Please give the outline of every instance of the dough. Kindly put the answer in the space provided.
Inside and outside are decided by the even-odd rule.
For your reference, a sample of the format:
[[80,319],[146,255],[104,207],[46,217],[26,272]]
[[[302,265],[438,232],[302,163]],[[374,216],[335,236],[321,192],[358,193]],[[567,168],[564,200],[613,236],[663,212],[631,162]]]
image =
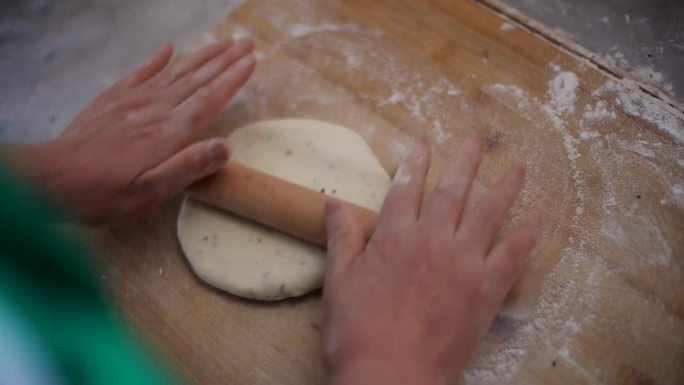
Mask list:
[[[322,249],[226,212],[186,198],[181,208],[178,221],[178,236],[183,250],[196,274],[211,285],[242,297],[263,300],[274,300],[303,295],[322,286],[325,268],[325,253]],[[313,120],[297,119],[283,119],[257,122],[241,128],[228,137],[231,159],[259,170],[378,212],[391,182],[390,177],[361,136],[345,127]]]

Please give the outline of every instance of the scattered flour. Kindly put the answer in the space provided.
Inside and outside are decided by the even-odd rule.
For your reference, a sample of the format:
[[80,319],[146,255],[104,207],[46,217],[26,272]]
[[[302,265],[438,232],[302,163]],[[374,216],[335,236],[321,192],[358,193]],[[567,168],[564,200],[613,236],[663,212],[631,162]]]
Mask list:
[[598,100],[594,105],[586,104],[582,118],[582,122],[591,121],[602,121],[615,119],[617,116],[615,112],[609,108],[607,102],[603,100]]
[[595,139],[601,137],[600,133],[596,131],[591,130],[584,128],[583,127],[580,131],[580,139],[585,140]]
[[397,140],[392,140],[389,144],[393,158],[394,164],[400,164],[401,160],[405,157],[407,151],[407,147],[404,143]]
[[648,147],[649,142],[642,140],[637,140],[629,142],[624,140],[618,139],[616,141],[618,145],[627,150],[636,153],[645,157],[654,158],[657,156],[654,150]]
[[513,25],[507,22],[503,22],[500,26],[500,28],[499,28],[501,32],[508,32],[513,30],[517,28]]
[[673,109],[669,109],[665,103],[641,91],[637,83],[628,79],[623,79],[619,81],[609,80],[598,89],[593,92],[591,96],[599,97],[606,93],[611,92],[616,95],[615,103],[621,106],[626,113],[632,116],[641,118],[655,125],[660,129],[671,134],[677,141],[684,142],[684,127],[681,126],[680,120]]
[[338,32],[342,31],[359,33],[360,32],[375,36],[380,36],[384,34],[382,30],[374,29],[365,30],[355,24],[338,24],[326,22],[314,25],[303,23],[296,23],[291,25],[287,31],[287,32],[290,37],[297,38],[324,32]]
[[[572,136],[566,126],[566,120],[575,110],[579,80],[575,73],[562,70],[560,66],[554,63],[548,65],[556,74],[554,78],[548,82],[547,97],[549,101],[542,102],[536,98],[531,97],[522,89],[515,85],[494,84],[485,88],[490,92],[508,94],[518,101],[517,105],[519,114],[529,120],[533,120],[530,114],[535,110],[541,111],[554,130],[559,134],[568,159],[575,186],[577,201],[572,222],[573,227],[579,226],[579,221],[584,212],[588,190],[585,179],[577,166],[577,161],[581,156],[577,146],[580,140]],[[593,136],[588,131],[586,136]]]
[[559,72],[549,83],[548,93],[551,99],[551,105],[552,113],[557,116],[561,116],[567,114],[572,114],[575,109],[576,95],[579,84],[579,79],[575,73],[566,71],[562,72]]
[[605,54],[602,58],[610,65],[614,67],[620,67],[624,69],[629,68],[629,62],[621,51],[614,51],[616,52]]
[[636,68],[633,72],[636,77],[641,81],[647,84],[650,84],[671,93],[673,92],[673,86],[671,82],[667,80],[666,76],[662,73],[654,70],[653,65],[647,66],[640,66]]

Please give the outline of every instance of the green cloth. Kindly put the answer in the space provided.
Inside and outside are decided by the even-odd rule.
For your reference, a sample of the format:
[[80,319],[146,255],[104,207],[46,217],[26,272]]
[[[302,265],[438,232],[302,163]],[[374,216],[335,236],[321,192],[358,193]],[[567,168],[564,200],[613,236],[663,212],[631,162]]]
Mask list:
[[67,384],[83,384],[94,385],[169,384],[173,382],[137,343],[118,317],[99,286],[96,273],[86,257],[85,248],[73,239],[69,239],[50,224],[62,219],[49,204],[34,195],[21,179],[0,171],[0,299],[10,304],[40,342],[49,359]]

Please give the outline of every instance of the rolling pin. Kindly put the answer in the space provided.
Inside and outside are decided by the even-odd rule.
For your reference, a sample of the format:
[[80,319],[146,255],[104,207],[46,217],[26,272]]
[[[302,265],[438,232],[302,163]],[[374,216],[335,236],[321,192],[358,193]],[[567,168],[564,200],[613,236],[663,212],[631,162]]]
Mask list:
[[[190,196],[204,202],[310,243],[324,247],[327,243],[325,220],[325,202],[329,197],[324,194],[232,161],[230,161],[216,173],[205,178],[188,187],[187,192]],[[357,217],[362,223],[365,239],[369,239],[373,231],[377,215],[375,212],[351,203],[344,203],[356,211]]]

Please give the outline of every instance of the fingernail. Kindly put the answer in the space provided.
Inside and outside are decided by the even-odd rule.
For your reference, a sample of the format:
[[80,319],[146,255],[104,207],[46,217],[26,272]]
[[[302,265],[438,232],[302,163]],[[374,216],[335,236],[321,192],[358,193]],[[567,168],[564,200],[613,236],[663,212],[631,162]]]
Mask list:
[[209,150],[211,158],[212,164],[213,166],[218,167],[224,164],[228,159],[228,150],[226,145],[224,141],[220,139],[216,139],[211,142],[209,146],[210,146]]

